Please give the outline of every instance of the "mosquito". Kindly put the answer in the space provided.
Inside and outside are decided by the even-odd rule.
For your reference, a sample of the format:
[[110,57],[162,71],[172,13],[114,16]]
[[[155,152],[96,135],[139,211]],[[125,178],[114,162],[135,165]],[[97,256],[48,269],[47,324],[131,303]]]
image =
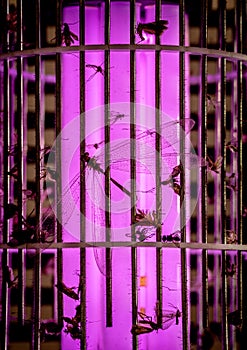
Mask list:
[[87,80],[86,83],[87,83],[94,78],[94,76],[98,73],[99,73],[103,76],[104,76],[104,72],[105,73],[102,67],[102,66],[104,62],[104,60],[101,64],[101,65],[98,66],[93,64],[86,64],[86,67],[94,70],[95,72],[91,75],[90,76]]
[[168,21],[166,20],[160,20],[156,22],[144,23],[138,23],[136,28],[136,32],[139,36],[141,40],[137,43],[137,44],[145,40],[145,37],[143,36],[143,32],[149,34],[156,35],[159,37],[164,31],[168,29]]

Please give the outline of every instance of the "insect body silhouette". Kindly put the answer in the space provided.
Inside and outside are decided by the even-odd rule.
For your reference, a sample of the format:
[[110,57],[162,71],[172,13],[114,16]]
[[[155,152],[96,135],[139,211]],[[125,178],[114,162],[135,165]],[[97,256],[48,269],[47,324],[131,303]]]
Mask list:
[[145,37],[143,36],[143,32],[149,34],[160,36],[164,31],[168,29],[168,21],[166,20],[160,20],[156,22],[144,23],[138,23],[137,27],[136,28],[136,32],[139,36],[141,40],[137,43],[139,43],[145,40]]
[[64,27],[61,34],[62,36],[62,43],[63,43],[67,46],[72,46],[70,45],[74,43],[74,40],[78,41],[78,36],[70,30],[69,25],[66,23],[64,23],[63,27]]

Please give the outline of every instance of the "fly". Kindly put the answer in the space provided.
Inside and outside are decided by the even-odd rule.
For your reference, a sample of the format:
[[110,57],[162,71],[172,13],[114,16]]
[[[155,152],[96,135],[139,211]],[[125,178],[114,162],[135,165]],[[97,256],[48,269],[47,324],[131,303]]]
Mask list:
[[71,288],[66,286],[64,283],[59,281],[56,286],[59,291],[71,298],[75,300],[79,300],[79,297],[77,293],[76,294],[74,290],[73,289],[75,288],[71,287]]
[[141,40],[137,43],[137,44],[145,40],[145,37],[143,36],[143,32],[145,33],[154,35],[159,37],[164,31],[168,29],[168,21],[166,20],[160,20],[156,22],[144,23],[138,23],[137,27],[136,28],[136,32],[139,36]]
[[177,243],[181,241],[181,231],[178,230],[172,233],[167,235],[163,235],[162,237],[162,241],[165,242],[175,242]]
[[67,46],[72,46],[70,45],[74,43],[74,40],[78,41],[79,40],[77,35],[71,31],[69,25],[66,23],[63,24],[63,29],[61,34],[62,38],[62,43],[63,43]]

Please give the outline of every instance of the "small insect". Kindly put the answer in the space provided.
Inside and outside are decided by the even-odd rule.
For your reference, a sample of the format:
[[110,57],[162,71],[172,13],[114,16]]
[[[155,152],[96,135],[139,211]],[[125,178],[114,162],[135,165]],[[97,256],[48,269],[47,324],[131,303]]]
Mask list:
[[230,141],[226,144],[226,149],[230,150],[232,153],[237,153],[238,152],[238,148],[235,144]]
[[18,206],[12,203],[8,203],[6,207],[5,208],[5,212],[6,218],[7,220],[13,218],[18,212]]
[[227,277],[232,277],[236,274],[237,268],[236,264],[231,263],[233,264],[228,263],[226,267],[226,271],[225,272]]
[[135,217],[135,223],[137,227],[138,225],[145,226],[150,226],[159,227],[163,224],[160,223],[156,213],[153,209],[152,213],[144,210],[138,209],[137,210]]
[[69,317],[62,317],[63,320],[67,323],[66,328],[64,331],[66,333],[71,335],[72,339],[80,339],[82,331],[81,330],[81,326],[78,324],[81,322],[80,305],[77,305],[76,308],[76,312],[75,316],[71,318]]
[[216,105],[217,103],[214,97],[214,96],[207,94],[206,96],[207,102],[207,106],[210,111],[211,108],[216,109]]
[[[162,329],[166,329],[170,328],[171,325],[175,323],[177,326],[179,323],[179,318],[182,316],[182,312],[176,307],[170,303],[169,302],[169,306],[173,309],[169,310],[163,310],[162,313]],[[156,319],[158,319],[159,314],[159,310],[158,303],[157,301],[155,309]]]
[[144,23],[138,23],[136,28],[136,32],[139,36],[141,40],[137,43],[139,43],[145,40],[145,37],[143,36],[143,32],[149,34],[156,35],[159,37],[164,31],[168,29],[168,21],[166,20],[160,20],[156,22]]
[[41,174],[40,179],[46,178],[49,181],[53,181],[53,182],[57,180],[59,175],[58,174],[57,172],[49,167],[47,167],[41,170]]
[[13,144],[15,145],[10,146],[8,150],[8,156],[16,156],[17,154],[18,148],[17,144]]
[[12,176],[16,181],[18,178],[18,170],[17,165],[14,165],[10,170],[10,171],[6,173],[10,176]]
[[62,36],[62,44],[65,44],[67,46],[72,46],[70,45],[74,43],[74,40],[78,41],[79,40],[77,35],[71,31],[69,25],[66,23],[64,23],[63,26],[64,27],[61,34]]
[[86,67],[89,68],[93,69],[96,72],[94,73],[88,78],[86,82],[88,82],[93,79],[94,76],[98,73],[100,73],[103,77],[104,75],[104,71],[102,67],[102,66],[104,62],[102,62],[101,65],[97,66],[97,65],[90,64],[86,64]]
[[143,324],[149,325],[150,326],[152,330],[154,330],[159,331],[157,330],[162,329],[157,323],[153,322],[152,318],[151,316],[147,316],[147,315],[141,312],[138,312],[138,316],[141,318],[138,320],[138,323]]
[[226,177],[225,180],[226,178],[226,187],[234,191],[235,193],[237,190],[237,181],[235,173],[230,174],[232,175]]
[[9,15],[8,13],[6,18],[7,24],[7,30],[10,32],[8,33],[13,33],[17,31],[17,11],[15,5],[12,4],[9,9]]
[[153,328],[142,326],[144,325],[136,324],[138,325],[133,325],[131,329],[131,333],[134,335],[139,335],[149,333],[154,331],[154,329],[151,329]]
[[40,333],[40,339],[42,343],[46,341],[49,336],[57,336],[61,333],[62,327],[62,326],[57,324],[57,323],[50,321],[52,322],[41,322],[39,331]]
[[16,276],[14,276],[13,269],[6,265],[4,268],[4,276],[7,283],[8,284],[8,288],[17,288],[18,284],[18,275]]
[[165,242],[180,242],[181,240],[181,231],[178,230],[168,235],[163,235],[162,237],[162,241]]
[[215,172],[215,173],[219,174],[219,171],[222,165],[223,158],[222,156],[218,156],[215,162],[214,163],[208,155],[207,157],[208,163],[208,167],[209,171]]
[[228,322],[230,325],[234,325],[237,328],[241,328],[242,324],[242,319],[240,318],[240,314],[239,310],[236,310],[230,313],[228,313],[227,318],[228,318]]
[[134,233],[133,234],[129,233],[131,234],[126,234],[127,237],[131,237],[134,240],[136,240],[140,242],[144,241],[154,236],[156,234],[154,233],[149,234],[149,231],[151,231],[147,228],[143,228],[139,230],[138,230]]
[[67,287],[64,283],[59,281],[55,287],[57,287],[59,291],[71,298],[75,300],[79,300],[79,298],[78,294],[74,292],[73,287],[71,288]]
[[226,238],[226,243],[229,244],[237,244],[237,236],[236,232],[235,232],[232,230],[226,230],[227,237]]
[[26,229],[16,230],[12,231],[10,241],[6,243],[10,246],[13,247],[14,247],[28,243],[34,243],[37,241],[35,240],[36,230],[33,228],[24,228]]

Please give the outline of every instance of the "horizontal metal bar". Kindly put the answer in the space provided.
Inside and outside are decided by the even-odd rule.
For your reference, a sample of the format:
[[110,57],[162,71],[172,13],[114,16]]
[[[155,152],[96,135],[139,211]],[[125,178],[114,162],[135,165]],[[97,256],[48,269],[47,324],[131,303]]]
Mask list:
[[239,245],[231,244],[209,243],[196,243],[192,242],[178,243],[147,242],[134,242],[116,241],[114,242],[68,242],[52,243],[48,245],[44,244],[36,243],[29,243],[25,245],[21,245],[16,248],[11,247],[5,244],[0,244],[0,249],[14,250],[23,249],[31,250],[34,249],[48,250],[62,248],[66,249],[69,248],[83,248],[106,247],[124,247],[128,248],[135,247],[147,247],[166,248],[179,249],[181,248],[196,249],[206,250],[204,249],[214,250],[241,251],[247,251],[247,244]]
[[65,47],[53,47],[37,49],[33,49],[22,51],[9,52],[9,53],[0,55],[0,60],[22,57],[24,58],[36,55],[49,55],[59,53],[76,53],[82,51],[102,51],[107,50],[118,51],[116,50],[124,51],[122,50],[130,51],[134,50],[157,51],[162,51],[181,52],[195,54],[199,56],[204,55],[211,57],[220,58],[220,57],[232,60],[247,62],[247,55],[239,53],[227,51],[210,49],[205,48],[185,46],[173,45],[147,45],[143,44],[141,45],[137,44],[133,45],[125,44],[114,44],[106,45],[86,45]]

